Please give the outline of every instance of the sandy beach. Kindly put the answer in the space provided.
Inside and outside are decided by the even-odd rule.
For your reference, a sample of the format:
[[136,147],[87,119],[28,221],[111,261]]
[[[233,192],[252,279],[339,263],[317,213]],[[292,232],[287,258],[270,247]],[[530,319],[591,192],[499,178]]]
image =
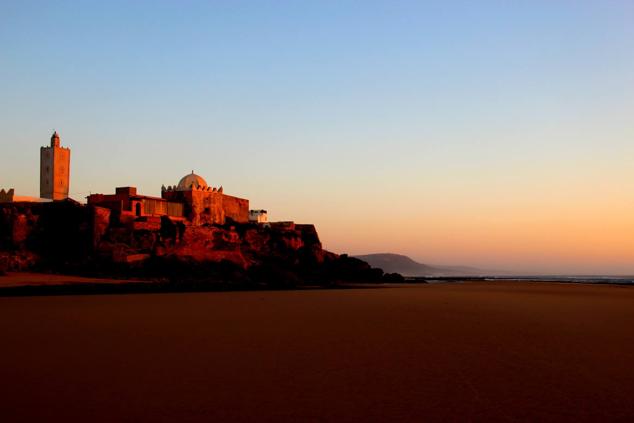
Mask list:
[[0,277],[0,290],[5,288],[38,287],[55,287],[68,286],[97,285],[116,285],[128,283],[147,284],[147,281],[133,280],[120,280],[104,278],[95,278],[70,275],[20,272],[13,272],[5,276]]
[[368,289],[168,294],[0,297],[0,360],[0,419],[4,422],[51,421],[180,421],[486,421],[625,421],[634,419],[634,287],[500,282],[401,286]]

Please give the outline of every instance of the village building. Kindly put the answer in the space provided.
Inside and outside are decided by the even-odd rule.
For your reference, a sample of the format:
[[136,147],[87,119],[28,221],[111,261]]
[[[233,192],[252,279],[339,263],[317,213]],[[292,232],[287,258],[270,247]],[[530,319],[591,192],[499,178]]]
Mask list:
[[222,187],[217,188],[209,186],[203,178],[193,172],[184,176],[177,185],[167,187],[162,186],[161,198],[139,195],[135,187],[125,187],[117,188],[114,194],[107,195],[101,194],[94,194],[87,197],[88,204],[108,208],[119,213],[123,216],[144,217],[155,217],[166,216],[174,219],[187,221],[193,225],[214,224],[224,224],[228,222],[243,223],[249,223],[249,200],[224,194]]
[[265,224],[268,223],[268,215],[266,210],[250,210],[249,215],[249,221],[253,223]]
[[[122,221],[145,220],[160,221],[161,217],[166,216],[173,220],[193,225],[236,223],[250,223],[268,224],[267,210],[249,210],[249,200],[225,194],[222,186],[216,188],[209,186],[204,178],[192,172],[182,177],[178,184],[161,188],[161,197],[142,195],[137,192],[137,188],[131,186],[115,188],[115,194],[93,194],[87,197],[87,204],[106,208],[117,214]],[[17,196],[14,189],[0,189],[0,203],[13,202],[49,202],[69,199],[70,177],[70,148],[62,147],[59,134],[55,131],[50,139],[50,146],[40,148],[40,198],[34,197]]]
[[106,208],[118,213],[119,217],[128,218],[155,216],[167,216],[177,219],[184,219],[184,204],[180,203],[170,202],[162,198],[142,195],[137,194],[137,187],[117,187],[114,194],[93,194],[87,197],[88,204]]

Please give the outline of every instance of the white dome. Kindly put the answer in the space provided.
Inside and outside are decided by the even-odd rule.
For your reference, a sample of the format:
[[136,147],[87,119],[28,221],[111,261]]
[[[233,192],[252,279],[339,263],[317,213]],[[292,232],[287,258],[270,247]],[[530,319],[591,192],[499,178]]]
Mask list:
[[179,191],[188,191],[194,188],[207,188],[208,186],[207,182],[200,176],[193,173],[193,170],[192,173],[185,176],[181,179],[176,189]]

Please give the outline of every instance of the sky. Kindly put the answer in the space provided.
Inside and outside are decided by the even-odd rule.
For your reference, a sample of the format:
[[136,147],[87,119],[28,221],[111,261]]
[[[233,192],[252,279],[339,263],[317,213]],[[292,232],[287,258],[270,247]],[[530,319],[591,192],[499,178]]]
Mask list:
[[82,201],[90,192],[111,193],[116,186],[136,186],[145,195],[160,195],[160,185],[173,185],[193,170],[229,194],[250,199],[251,208],[268,209],[270,219],[315,223],[325,248],[338,253],[361,254],[381,252],[401,253],[428,264],[465,265],[524,273],[634,274],[634,1],[556,1],[225,1],[0,1],[0,187],[15,188],[18,195],[39,195],[39,146],[48,145],[53,130],[60,132],[62,144],[72,149],[71,196]]

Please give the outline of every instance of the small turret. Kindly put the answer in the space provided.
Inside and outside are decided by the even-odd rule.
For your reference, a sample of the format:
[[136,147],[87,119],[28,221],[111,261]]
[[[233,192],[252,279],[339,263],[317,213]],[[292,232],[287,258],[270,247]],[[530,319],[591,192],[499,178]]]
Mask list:
[[51,147],[60,147],[60,137],[59,135],[55,130],[51,137]]

